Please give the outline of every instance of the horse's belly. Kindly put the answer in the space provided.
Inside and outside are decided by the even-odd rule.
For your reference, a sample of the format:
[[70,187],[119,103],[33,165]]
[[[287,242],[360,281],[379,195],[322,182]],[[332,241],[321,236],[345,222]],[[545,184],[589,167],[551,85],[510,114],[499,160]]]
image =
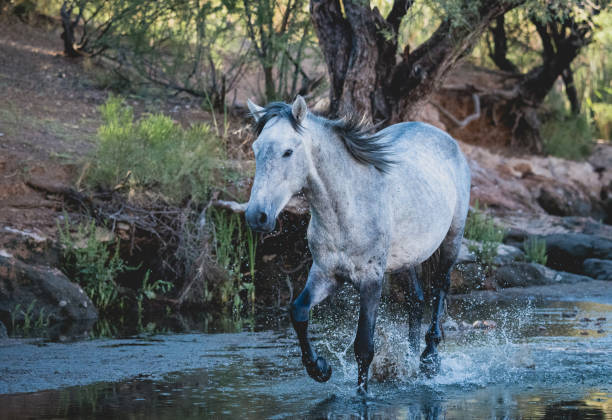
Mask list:
[[390,272],[421,263],[431,256],[440,245],[447,233],[450,227],[450,223],[443,229],[434,229],[427,233],[423,233],[417,238],[399,238],[392,242],[387,259],[386,272]]
[[410,197],[404,197],[405,207],[400,205],[394,214],[386,271],[393,271],[420,263],[429,258],[438,248],[448,233],[453,219],[456,195],[451,190],[443,194],[436,194],[429,191],[422,191]]

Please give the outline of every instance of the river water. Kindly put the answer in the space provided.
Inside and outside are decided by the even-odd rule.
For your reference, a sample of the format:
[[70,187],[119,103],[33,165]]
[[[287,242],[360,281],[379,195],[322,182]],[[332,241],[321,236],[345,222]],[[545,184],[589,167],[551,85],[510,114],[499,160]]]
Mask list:
[[10,340],[0,343],[0,418],[202,418],[396,418],[419,419],[484,418],[575,418],[612,419],[612,294],[606,290],[603,294],[566,301],[556,297],[532,300],[523,295],[502,302],[478,296],[455,300],[449,308],[450,318],[461,328],[461,321],[493,320],[497,327],[488,329],[458,328],[451,322],[446,324],[445,340],[441,347],[442,367],[440,375],[434,378],[422,377],[418,371],[417,356],[409,354],[402,312],[390,307],[382,307],[377,337],[377,359],[374,363],[369,395],[364,397],[355,393],[356,368],[351,349],[356,311],[340,311],[332,305],[315,312],[313,330],[317,346],[334,368],[331,380],[323,385],[312,381],[303,370],[294,336],[286,321],[279,321],[276,327],[250,332],[205,334],[201,333],[143,335],[118,339],[101,339],[62,343],[37,340]]

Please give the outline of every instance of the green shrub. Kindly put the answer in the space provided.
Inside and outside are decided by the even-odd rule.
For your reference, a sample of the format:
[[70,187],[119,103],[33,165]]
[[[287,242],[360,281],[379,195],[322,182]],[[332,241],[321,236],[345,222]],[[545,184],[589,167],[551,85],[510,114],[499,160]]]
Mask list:
[[206,124],[200,124],[184,129],[170,118],[163,115],[147,115],[135,122],[132,108],[124,104],[123,100],[117,97],[110,96],[106,103],[100,107],[104,124],[98,129],[98,143],[93,156],[93,165],[87,176],[87,180],[90,186],[100,186],[106,189],[113,189],[119,184],[128,184],[133,187],[152,190],[161,193],[171,202],[177,203],[189,198],[199,201],[206,199],[212,180],[214,163],[221,155],[221,144]]
[[592,108],[594,115],[594,120],[597,127],[599,136],[604,139],[609,141],[612,140],[612,104],[608,103],[592,103]]
[[66,216],[63,226],[58,222],[59,239],[62,249],[62,271],[73,281],[78,282],[97,308],[103,312],[107,311],[117,305],[120,299],[116,277],[121,273],[130,269],[120,257],[118,242],[114,247],[114,252],[111,251],[112,245],[102,241],[96,236],[96,227],[94,222],[87,224],[80,224],[74,234],[70,230],[70,224]]
[[527,260],[531,262],[537,263],[542,265],[546,265],[547,259],[547,254],[546,241],[537,237],[533,236],[524,241],[524,248]]
[[540,132],[545,152],[550,155],[567,159],[578,160],[585,158],[590,154],[593,141],[593,128],[586,114],[582,113],[577,115],[571,113],[568,108],[567,101],[563,94],[557,90],[553,89],[546,97],[542,119],[544,120]]
[[551,155],[567,159],[579,160],[588,156],[591,152],[593,141],[593,130],[586,117],[582,114],[578,115],[569,115],[562,118],[550,118],[542,126],[541,134],[544,146],[545,152]]
[[476,201],[473,208],[468,215],[464,232],[464,237],[478,243],[469,245],[468,247],[470,251],[476,254],[477,260],[490,269],[492,266],[494,257],[497,255],[497,249],[504,237],[505,231],[494,223],[493,219],[481,211],[478,201]]
[[[251,305],[251,310],[254,310],[255,291],[254,280],[255,270],[256,234],[242,224],[242,217],[233,213],[229,214],[224,211],[212,209],[210,215],[214,227],[213,236],[214,250],[217,262],[228,274],[227,280],[219,287],[219,297],[222,304],[231,302],[234,311],[239,311],[243,304],[240,294],[244,290]],[[243,266],[247,266],[248,273],[242,273]],[[245,282],[246,274],[250,276],[250,282]]]

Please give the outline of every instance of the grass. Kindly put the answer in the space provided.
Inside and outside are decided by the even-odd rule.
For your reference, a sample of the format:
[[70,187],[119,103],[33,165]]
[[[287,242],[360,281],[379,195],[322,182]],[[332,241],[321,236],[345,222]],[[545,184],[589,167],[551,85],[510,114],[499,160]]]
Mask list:
[[58,222],[58,230],[62,261],[61,266],[63,272],[72,280],[81,285],[86,293],[98,309],[103,312],[107,312],[119,305],[120,295],[116,279],[118,275],[131,268],[122,259],[119,254],[119,242],[113,244],[101,241],[96,234],[97,230],[94,222],[78,225],[76,233],[71,233],[71,226],[67,216],[65,215],[63,225]]
[[[26,335],[37,331],[39,332],[49,325],[50,314],[45,314],[45,308],[40,308],[37,314],[35,308],[37,300],[33,299],[27,307],[22,308],[22,304],[16,304],[14,308],[10,311],[12,336],[19,334]],[[17,320],[18,315],[24,316],[20,326]]]
[[222,154],[221,142],[207,124],[198,124],[185,129],[163,114],[147,115],[135,122],[132,108],[124,104],[121,98],[110,96],[106,103],[100,107],[103,123],[98,131],[98,141],[92,159],[92,167],[85,180],[90,186],[110,189],[127,184],[132,188],[138,188],[156,191],[166,197],[169,202],[177,204],[189,199],[201,202],[207,199],[212,182],[214,163]]
[[566,107],[566,100],[561,93],[554,89],[546,96],[544,122],[541,128],[541,136],[545,152],[550,155],[567,159],[576,160],[580,160],[589,156],[592,148],[594,133],[594,128],[586,114],[582,113],[577,115],[572,114]]
[[584,159],[590,155],[593,142],[593,129],[583,114],[579,115],[569,115],[561,119],[554,118],[550,119],[543,124],[541,131],[545,152],[553,156],[574,160]]
[[523,242],[526,258],[530,262],[532,262],[543,265],[546,265],[547,261],[547,252],[546,241],[535,236],[531,236]]
[[612,140],[612,104],[608,103],[592,103],[592,108],[594,115],[594,120],[597,127],[600,138],[610,141]]
[[497,254],[497,248],[501,243],[505,234],[504,229],[496,225],[491,217],[489,216],[480,209],[479,201],[476,201],[466,220],[466,224],[464,233],[464,237],[477,243],[468,246],[469,250],[475,254],[478,261],[484,265],[490,271],[493,265],[493,260]]
[[[255,260],[257,241],[256,234],[243,224],[241,216],[220,210],[210,209],[210,215],[214,228],[213,236],[214,250],[217,262],[228,274],[227,280],[219,286],[219,299],[222,304],[230,304],[235,313],[239,312],[244,304],[240,293],[245,291],[247,299],[251,305],[251,311],[254,312],[255,292],[254,280],[255,276]],[[243,273],[242,270],[245,264],[248,268],[248,273]],[[247,276],[250,276],[250,282],[245,281]]]

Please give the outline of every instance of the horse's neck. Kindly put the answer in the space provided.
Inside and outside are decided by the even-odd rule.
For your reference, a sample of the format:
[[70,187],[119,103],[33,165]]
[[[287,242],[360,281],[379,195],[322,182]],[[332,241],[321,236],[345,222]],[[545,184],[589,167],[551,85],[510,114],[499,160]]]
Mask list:
[[371,167],[356,162],[346,149],[341,140],[335,134],[329,133],[326,135],[321,135],[314,139],[311,149],[311,163],[306,194],[310,204],[312,217],[316,219],[318,224],[324,225],[333,224],[337,226],[347,225],[351,226],[359,215],[360,201],[366,196],[377,201],[380,191],[368,191],[369,187],[377,182],[373,179],[381,176]]

